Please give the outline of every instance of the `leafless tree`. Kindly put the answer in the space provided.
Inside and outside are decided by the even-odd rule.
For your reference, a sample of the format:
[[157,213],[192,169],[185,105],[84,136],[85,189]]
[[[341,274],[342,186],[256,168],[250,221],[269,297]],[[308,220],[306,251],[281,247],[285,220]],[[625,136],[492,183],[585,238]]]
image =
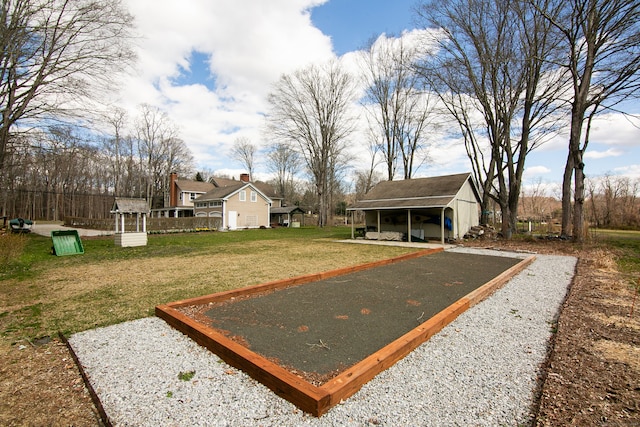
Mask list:
[[[530,1],[561,34],[562,43],[559,47],[565,56],[558,66],[568,71],[570,76],[568,101],[571,107],[568,156],[563,177],[562,200],[563,204],[562,235],[568,235],[572,223],[572,236],[577,241],[583,241],[584,235],[585,174],[584,154],[588,146],[591,124],[594,117],[600,112],[612,110],[621,102],[638,95],[640,88],[640,3],[636,0],[549,0],[544,2]],[[571,210],[572,192],[574,204]]]
[[285,200],[292,201],[294,177],[299,173],[301,162],[298,152],[292,149],[290,145],[285,143],[280,142],[272,145],[267,153],[266,162],[267,169],[275,175],[274,181],[277,194],[285,198]]
[[257,149],[256,145],[251,142],[249,138],[243,137],[239,137],[234,140],[234,144],[231,153],[233,158],[241,163],[246,170],[252,180],[254,179],[253,174],[254,174],[255,156]]
[[[549,121],[557,107],[553,94],[559,90],[561,84],[551,73],[554,42],[549,24],[536,9],[517,1],[463,0],[446,0],[423,3],[418,9],[419,18],[437,34],[438,54],[420,63],[419,70],[430,88],[435,91],[460,128],[475,176],[484,192],[484,210],[489,196],[499,204],[502,212],[502,233],[508,239],[516,229],[518,201],[527,154],[542,141],[536,137],[544,134],[552,126]],[[484,150],[483,141],[488,141],[488,148]]]
[[357,170],[355,173],[355,196],[356,200],[360,199],[374,187],[378,183],[383,180],[383,176],[378,172],[370,170]]
[[120,184],[124,174],[124,160],[126,157],[126,151],[127,145],[124,144],[127,115],[125,110],[116,107],[105,116],[104,119],[110,127],[111,135],[103,139],[102,148],[106,155],[111,169],[113,184],[113,190],[114,194],[120,196],[122,188]]
[[420,50],[406,42],[404,38],[388,38],[383,35],[369,45],[368,49],[362,51],[361,61],[366,89],[364,103],[369,116],[371,130],[378,138],[379,151],[383,155],[386,166],[388,180],[393,180],[396,176],[398,161],[402,166],[404,179],[410,179],[417,168],[426,160],[427,138],[430,125],[433,125],[433,103],[428,92],[422,92],[420,80],[412,65],[420,54]]
[[[120,0],[3,0],[0,9],[0,42],[2,46],[0,57],[0,112],[2,116],[0,127],[0,187],[5,188],[4,174],[6,158],[14,139],[11,134],[25,128],[67,117],[79,117],[81,101],[93,98],[103,90],[116,84],[118,73],[135,57],[129,45],[131,37],[132,18],[124,9]],[[0,190],[1,208],[4,211],[5,193]],[[81,112],[86,115],[87,109]]]
[[140,114],[136,122],[137,151],[141,170],[138,178],[145,183],[139,187],[145,189],[145,195],[152,208],[162,204],[167,197],[168,177],[171,172],[190,172],[192,165],[192,155],[179,137],[177,128],[167,115],[158,108],[143,104],[140,108]]
[[312,65],[289,75],[283,75],[275,85],[269,96],[270,110],[268,117],[269,132],[279,141],[294,144],[304,159],[309,172],[313,179],[318,201],[318,226],[325,226],[330,212],[330,188],[331,180],[335,175],[335,169],[344,162],[347,139],[353,130],[353,122],[349,113],[355,96],[353,78],[344,71],[339,62],[333,61],[322,66]]
[[586,192],[588,196],[589,206],[589,219],[598,227],[610,228],[631,227],[638,227],[640,224],[640,215],[638,197],[640,186],[640,180],[635,180],[622,176],[614,176],[610,174],[605,175],[585,180]]
[[376,168],[379,164],[381,160],[377,157],[380,150],[380,147],[377,136],[377,132],[374,131],[370,133],[368,148],[369,159],[369,164],[368,169],[357,169],[354,175],[356,200],[360,199],[368,192],[379,182],[384,178],[376,171]]

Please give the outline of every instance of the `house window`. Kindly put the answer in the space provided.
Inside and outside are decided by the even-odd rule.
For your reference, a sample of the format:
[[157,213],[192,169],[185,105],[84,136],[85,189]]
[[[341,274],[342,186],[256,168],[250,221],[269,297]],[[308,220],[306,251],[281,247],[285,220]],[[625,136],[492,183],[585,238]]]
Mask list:
[[239,192],[239,201],[244,202],[246,201],[246,192],[247,191],[243,190]]
[[222,201],[213,201],[209,202],[209,207],[221,207],[222,205]]
[[205,208],[207,207],[207,203],[205,202],[197,202],[196,205],[197,208]]
[[250,196],[250,198],[251,202],[257,202],[257,193],[255,191],[251,191]]
[[192,201],[196,199],[197,195],[196,193],[190,193],[190,201]]

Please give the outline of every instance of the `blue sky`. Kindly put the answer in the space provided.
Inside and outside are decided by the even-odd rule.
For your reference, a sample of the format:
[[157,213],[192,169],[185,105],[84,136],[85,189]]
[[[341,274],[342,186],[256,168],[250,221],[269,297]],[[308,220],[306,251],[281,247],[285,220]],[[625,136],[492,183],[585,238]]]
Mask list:
[[[247,138],[260,147],[267,147],[264,131],[264,114],[267,108],[266,96],[281,74],[290,73],[313,62],[320,62],[339,57],[346,63],[353,63],[356,51],[382,33],[397,36],[414,29],[413,0],[237,0],[190,0],[177,7],[174,0],[125,0],[137,22],[139,62],[136,71],[124,80],[121,92],[113,102],[130,111],[130,125],[134,123],[138,104],[146,103],[165,110],[180,130],[180,135],[194,154],[197,169],[235,176],[243,171],[241,165],[231,158],[230,153],[234,140],[241,137]],[[586,172],[589,177],[609,173],[640,178],[640,121],[632,122],[612,113],[594,123],[591,143],[586,158]],[[566,135],[560,135],[528,156],[525,183],[542,182],[552,189],[560,182],[567,152]],[[429,176],[470,171],[463,147],[458,144],[438,148],[433,153],[433,163],[419,169],[417,176]],[[365,152],[366,142],[356,135],[352,143],[356,152]],[[265,165],[258,160],[256,178],[269,178]],[[368,159],[359,157],[353,167],[366,167]],[[640,113],[640,109],[632,106],[629,112]]]
[[396,0],[392,1],[386,0],[359,1],[351,0],[331,0],[328,2],[311,10],[311,17],[313,24],[323,32],[331,37],[333,46],[337,56],[362,48],[372,37],[376,38],[382,33],[389,35],[399,35],[406,30],[414,29],[412,9],[417,0]]

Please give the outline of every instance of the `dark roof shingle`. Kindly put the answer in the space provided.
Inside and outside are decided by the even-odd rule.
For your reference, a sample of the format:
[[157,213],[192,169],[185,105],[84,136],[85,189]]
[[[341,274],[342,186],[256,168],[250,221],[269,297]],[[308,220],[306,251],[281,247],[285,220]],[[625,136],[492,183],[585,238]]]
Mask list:
[[469,173],[459,174],[435,177],[393,181],[384,181],[379,183],[360,200],[349,206],[348,210],[388,209],[397,208],[432,208],[445,206],[452,201],[467,180],[472,179]]

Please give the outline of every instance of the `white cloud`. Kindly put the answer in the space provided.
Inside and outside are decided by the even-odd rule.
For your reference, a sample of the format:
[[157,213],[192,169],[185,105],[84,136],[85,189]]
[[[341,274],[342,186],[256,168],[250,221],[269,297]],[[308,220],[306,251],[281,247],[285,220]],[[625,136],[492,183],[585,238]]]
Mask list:
[[599,115],[593,122],[590,136],[590,140],[594,142],[611,146],[618,147],[640,146],[640,118],[625,116],[619,112]]
[[[282,73],[290,72],[311,62],[327,59],[333,57],[331,40],[312,25],[308,8],[324,3],[324,0],[248,0],[232,2],[221,0],[191,0],[187,5],[170,0],[126,0],[130,11],[134,15],[140,37],[137,42],[139,59],[136,73],[125,79],[118,104],[127,109],[134,118],[139,104],[146,103],[163,109],[181,129],[181,135],[194,154],[198,164],[207,167],[215,167],[227,154],[228,148],[239,135],[247,136],[258,145],[267,95],[272,85]],[[198,84],[178,86],[174,81],[181,73],[193,70],[189,60],[194,50],[207,56],[214,89]]]
[[[182,137],[194,154],[198,166],[202,168],[233,171],[237,166],[228,155],[232,142],[239,136],[247,137],[254,143],[264,146],[262,131],[267,104],[266,97],[279,76],[314,62],[323,61],[334,57],[330,38],[312,25],[309,10],[328,0],[240,0],[233,2],[226,0],[190,0],[186,4],[168,0],[125,0],[137,23],[139,59],[136,73],[123,80],[118,104],[130,111],[132,123],[140,103],[147,103],[160,108],[180,127]],[[594,120],[591,139],[594,144],[607,144],[607,150],[586,152],[593,159],[612,156],[640,145],[640,131],[619,114],[609,114]],[[432,153],[434,162],[420,169],[419,175],[436,175],[470,170],[463,144],[459,141],[450,146],[437,148]],[[543,166],[527,168],[527,176],[550,174],[561,177],[555,165],[555,158],[566,158],[568,136],[566,131],[534,152],[554,159],[545,170]],[[211,77],[209,84],[178,85],[175,80],[182,74],[193,70],[194,65],[189,63],[194,51],[205,56]],[[358,53],[350,52],[343,56],[343,62],[354,74],[359,71],[355,59]],[[366,154],[366,138],[357,134],[354,138],[354,150],[362,156]],[[402,33],[409,44],[426,34],[422,29]],[[360,166],[368,165],[368,159],[358,157]],[[536,158],[536,164],[547,164]]]
[[537,177],[536,176],[549,174],[552,171],[548,167],[540,165],[540,166],[525,167],[524,176],[527,178]]
[[584,159],[601,159],[611,157],[616,157],[620,156],[624,154],[624,152],[616,148],[610,148],[605,151],[595,151],[587,150],[584,155]]
[[640,180],[640,164],[631,164],[633,165],[629,165],[620,167],[614,169],[614,171],[617,175],[621,175],[626,176],[632,179],[636,179]]

